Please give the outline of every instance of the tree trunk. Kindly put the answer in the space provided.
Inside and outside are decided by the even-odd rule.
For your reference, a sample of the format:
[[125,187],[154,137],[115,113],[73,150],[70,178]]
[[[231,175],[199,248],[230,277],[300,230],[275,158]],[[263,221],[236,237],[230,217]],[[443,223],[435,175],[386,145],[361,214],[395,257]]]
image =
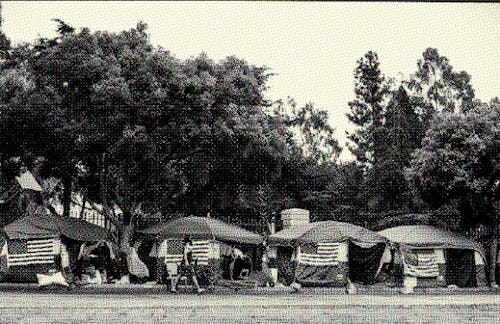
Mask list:
[[65,217],[69,217],[70,215],[71,202],[72,184],[72,180],[70,176],[65,176],[63,179],[63,187],[64,185],[63,194],[63,216]]
[[130,211],[128,210],[124,210],[123,213],[123,226],[120,230],[119,246],[122,253],[128,254],[132,246],[131,243],[131,237],[133,233],[134,229],[134,227],[132,221],[132,216]]

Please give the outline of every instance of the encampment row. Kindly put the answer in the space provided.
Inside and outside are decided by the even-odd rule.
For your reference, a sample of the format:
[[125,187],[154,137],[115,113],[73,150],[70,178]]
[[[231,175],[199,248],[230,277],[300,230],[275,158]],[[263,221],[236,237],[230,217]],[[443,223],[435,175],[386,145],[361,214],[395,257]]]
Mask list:
[[199,281],[200,286],[207,287],[234,282],[246,283],[249,287],[262,285],[335,286],[347,287],[349,293],[355,291],[355,285],[383,284],[402,287],[404,292],[410,292],[416,287],[469,287],[486,286],[485,253],[480,244],[458,234],[427,225],[399,226],[376,232],[352,224],[333,221],[309,222],[309,212],[301,209],[282,210],[283,229],[265,239],[260,235],[210,217],[184,217],[165,222],[141,231],[140,244],[133,247],[134,251],[124,260],[119,258],[118,250],[111,240],[111,234],[102,228],[79,219],[58,217],[46,214],[28,215],[3,227],[1,263],[2,281],[13,282],[38,282],[41,275],[49,276],[61,272],[65,284],[93,284],[155,281],[160,284],[191,284],[191,279],[183,271],[184,245],[188,236],[192,246],[193,274]]

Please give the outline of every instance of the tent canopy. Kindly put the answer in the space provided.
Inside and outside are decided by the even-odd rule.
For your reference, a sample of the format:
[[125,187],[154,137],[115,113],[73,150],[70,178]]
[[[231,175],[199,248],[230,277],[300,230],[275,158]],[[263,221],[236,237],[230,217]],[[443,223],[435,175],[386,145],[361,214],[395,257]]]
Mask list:
[[4,231],[7,237],[11,239],[22,239],[39,238],[54,237],[62,235],[74,240],[81,241],[91,241],[104,240],[108,238],[109,234],[106,229],[79,219],[62,217],[51,215],[40,214],[36,215],[27,215],[5,226]]
[[445,248],[470,249],[480,252],[484,257],[484,251],[481,244],[459,234],[454,232],[448,231],[427,225],[407,225],[389,228],[378,232],[381,235],[393,242],[415,248]]
[[215,239],[221,241],[232,242],[244,244],[260,244],[263,240],[260,235],[233,225],[231,225],[216,219],[204,217],[189,216],[173,220],[154,226],[142,231],[144,234],[153,235],[158,235],[162,238],[182,238],[188,234],[193,239]]
[[10,239],[22,239],[43,238],[47,238],[56,237],[57,233],[49,229],[36,226],[30,221],[36,217],[32,216],[24,216],[4,226],[3,231],[6,237]]
[[332,242],[338,242],[351,241],[361,243],[368,243],[372,244],[381,243],[385,243],[387,239],[377,233],[362,227],[348,223],[332,221],[321,221],[297,226],[293,226],[282,230],[274,234],[269,237],[269,245],[289,245],[307,243]]

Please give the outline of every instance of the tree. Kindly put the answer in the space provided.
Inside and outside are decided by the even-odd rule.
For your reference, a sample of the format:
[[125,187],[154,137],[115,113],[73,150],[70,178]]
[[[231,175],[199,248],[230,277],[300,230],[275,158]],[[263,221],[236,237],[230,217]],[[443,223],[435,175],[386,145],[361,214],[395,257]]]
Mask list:
[[500,145],[500,110],[497,104],[478,112],[470,112],[466,114],[448,113],[444,112],[437,115],[432,122],[431,126],[422,142],[422,148],[415,151],[408,174],[409,179],[421,194],[423,199],[435,209],[447,204],[456,203],[461,215],[461,228],[467,228],[479,223],[486,224],[491,230],[490,276],[491,282],[495,283],[494,268],[496,261],[496,246],[498,231],[498,215],[495,211],[495,207],[498,203],[498,182],[500,178],[500,155],[498,149]]
[[328,184],[333,181],[335,164],[341,149],[334,135],[334,130],[329,124],[327,112],[316,108],[311,102],[299,108],[294,99],[288,97],[286,101],[278,100],[274,105],[272,113],[277,124],[276,129],[283,129],[287,130],[283,135],[288,148],[289,154],[283,158],[281,165],[281,175],[276,186],[275,193],[280,199],[281,203],[274,205],[283,209],[293,207],[299,207],[309,209],[314,220],[332,219],[335,206],[332,193],[328,190]]
[[465,112],[469,111],[473,107],[474,91],[470,82],[471,76],[463,71],[455,72],[446,57],[440,55],[437,49],[433,48],[427,48],[423,54],[423,58],[418,60],[418,70],[411,78],[408,84],[410,90],[414,91],[415,95],[422,98],[425,104],[434,111],[439,111],[454,112],[458,111]]
[[278,118],[282,117],[282,122],[287,126],[292,135],[296,145],[300,148],[302,155],[310,157],[318,163],[327,162],[335,162],[341,151],[341,149],[334,135],[334,130],[329,123],[327,111],[316,108],[313,103],[308,103],[302,107],[298,108],[294,99],[289,97],[285,102],[278,100],[274,108],[274,113]]
[[[41,155],[46,160],[43,175],[62,178],[64,186],[63,202],[65,215],[69,215],[69,206],[75,182],[79,178],[86,178],[86,182],[78,183],[79,188],[90,194],[95,201],[103,203],[108,211],[119,205],[124,215],[118,220],[109,211],[107,216],[118,227],[121,239],[132,224],[133,219],[140,211],[139,207],[148,196],[151,202],[157,196],[145,194],[151,193],[150,188],[163,190],[151,184],[150,175],[160,175],[168,178],[169,173],[166,167],[159,173],[153,162],[164,163],[152,158],[156,148],[155,144],[141,126],[141,110],[151,106],[145,104],[155,93],[155,89],[147,88],[145,83],[156,81],[146,78],[151,74],[143,68],[154,59],[152,48],[145,33],[145,25],[139,24],[137,28],[119,34],[93,33],[86,29],[74,33],[67,28],[54,40],[39,39],[33,47],[21,46],[22,56],[13,56],[3,74],[7,81],[2,85],[9,90],[2,99],[1,130],[6,136],[1,139],[10,150],[8,154],[22,156],[26,162]],[[162,177],[153,177],[155,184],[166,183]],[[160,53],[165,61],[159,61],[165,64],[169,57]],[[91,189],[99,188],[101,183],[107,187],[96,191]],[[142,81],[141,85],[137,86],[138,81]],[[166,69],[156,69],[161,72]]]
[[355,144],[349,147],[351,151],[356,157],[358,161],[364,164],[373,164],[377,162],[380,156],[379,149],[382,143],[381,130],[384,120],[384,104],[388,90],[384,83],[385,79],[379,68],[380,65],[377,53],[370,51],[357,61],[357,66],[354,72],[355,82],[355,99],[349,103],[351,112],[347,114],[348,119],[355,124],[358,128],[354,133],[348,134],[348,138]]
[[367,179],[369,186],[373,190],[369,191],[369,196],[374,197],[381,197],[376,207],[377,210],[399,210],[411,207],[411,194],[407,185],[404,174],[404,170],[408,167],[411,159],[411,155],[415,149],[419,148],[426,129],[426,121],[417,112],[412,104],[411,100],[404,88],[401,85],[398,90],[391,92],[391,98],[387,106],[385,114],[385,122],[381,129],[381,136],[384,140],[379,145],[380,156],[377,163],[367,173]]
[[265,113],[265,109],[268,105],[263,94],[268,76],[265,68],[253,66],[233,56],[216,63],[203,54],[195,58],[182,62],[178,76],[179,80],[171,83],[179,84],[183,87],[178,96],[176,110],[176,123],[170,129],[169,137],[175,139],[173,155],[184,175],[186,185],[184,194],[178,196],[177,207],[187,214],[223,214],[235,216],[248,214],[248,209],[255,203],[247,200],[260,187],[268,187],[279,175],[280,159],[287,154],[288,146],[284,135],[285,130],[281,128],[273,117]]

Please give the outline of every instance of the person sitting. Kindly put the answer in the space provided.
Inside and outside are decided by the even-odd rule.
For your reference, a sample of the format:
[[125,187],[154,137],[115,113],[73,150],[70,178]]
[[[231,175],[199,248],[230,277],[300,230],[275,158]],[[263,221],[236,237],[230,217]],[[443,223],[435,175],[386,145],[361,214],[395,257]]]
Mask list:
[[197,293],[201,293],[205,290],[200,287],[197,276],[196,269],[197,264],[195,260],[193,260],[193,245],[192,241],[189,236],[185,236],[183,240],[183,255],[181,263],[178,269],[178,276],[172,280],[171,292],[177,292],[177,288],[178,280],[184,277],[191,278],[193,284],[196,289]]
[[77,257],[76,268],[76,275],[81,279],[85,272],[88,268],[94,265],[94,261],[97,257],[98,256],[93,253],[92,253],[95,246],[95,245],[90,242],[86,242],[81,245],[79,253]]
[[230,280],[240,279],[241,277],[246,278],[250,275],[253,265],[251,258],[240,250],[234,247],[232,247],[230,254],[231,260],[229,266],[229,276]]

